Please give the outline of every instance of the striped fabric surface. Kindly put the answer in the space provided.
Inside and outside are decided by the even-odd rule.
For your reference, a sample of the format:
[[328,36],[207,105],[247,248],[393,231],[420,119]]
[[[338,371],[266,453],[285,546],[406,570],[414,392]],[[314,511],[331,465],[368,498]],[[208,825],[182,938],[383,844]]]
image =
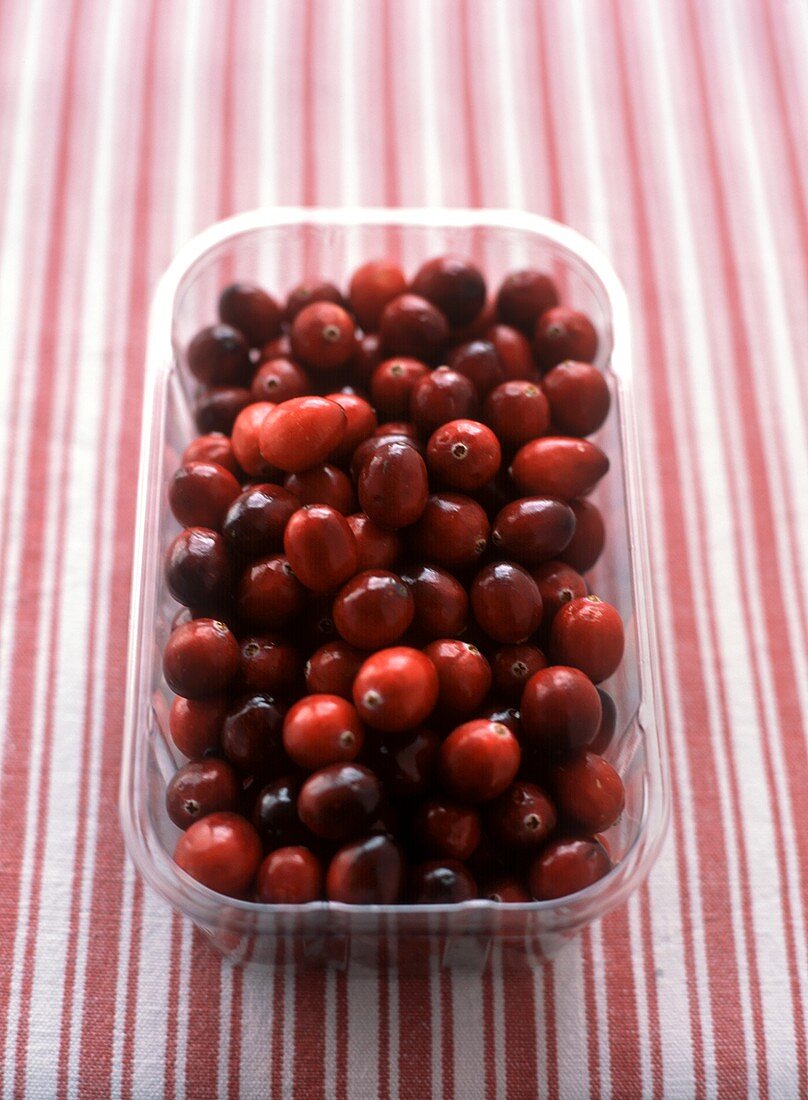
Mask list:
[[[0,4],[0,500],[0,1089],[3,1097],[190,1096],[395,1098],[808,1096],[808,829],[808,580],[808,3],[792,0],[7,0]],[[642,443],[672,771],[673,814],[669,840],[646,888],[539,972],[504,978],[496,957],[485,975],[435,972],[430,982],[395,974],[244,972],[222,966],[193,928],[142,887],[124,856],[116,813],[145,324],[151,288],[177,247],[199,228],[235,210],[278,204],[500,205],[551,214],[589,235],[612,257],[632,300],[642,387]]]

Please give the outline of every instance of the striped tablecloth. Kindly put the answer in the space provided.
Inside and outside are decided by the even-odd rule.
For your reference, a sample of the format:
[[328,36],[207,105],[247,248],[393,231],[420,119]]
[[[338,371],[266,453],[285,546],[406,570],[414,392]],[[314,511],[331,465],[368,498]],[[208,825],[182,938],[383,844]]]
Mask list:
[[[0,1085],[3,1097],[204,1096],[387,1097],[808,1096],[806,918],[808,770],[808,433],[808,4],[803,0],[229,0],[5,0],[0,7],[0,500],[0,723]],[[613,258],[632,298],[643,383],[643,447],[672,766],[673,818],[668,843],[646,889],[533,976],[436,974],[430,983],[384,974],[244,972],[222,967],[193,928],[142,888],[124,856],[115,815],[146,309],[154,281],[181,242],[212,220],[242,208],[278,204],[504,205],[554,215],[590,235]]]

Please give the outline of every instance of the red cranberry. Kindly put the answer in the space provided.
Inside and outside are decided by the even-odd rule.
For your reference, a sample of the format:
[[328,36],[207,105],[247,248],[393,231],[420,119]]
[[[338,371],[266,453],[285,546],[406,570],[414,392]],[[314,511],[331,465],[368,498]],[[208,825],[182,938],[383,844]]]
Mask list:
[[274,780],[261,789],[254,804],[252,812],[252,822],[259,834],[266,849],[271,850],[282,846],[304,844],[311,839],[311,835],[299,819],[297,812],[297,802],[301,781],[288,775]]
[[303,309],[317,302],[329,302],[344,307],[346,303],[341,292],[333,283],[322,280],[311,280],[300,284],[291,291],[287,298],[284,313],[284,319],[291,324]]
[[600,511],[596,505],[587,499],[570,501],[570,505],[576,517],[576,529],[572,539],[560,556],[561,559],[580,573],[585,573],[593,567],[601,555],[605,542],[605,525]]
[[424,652],[436,668],[439,680],[439,691],[438,704],[443,712],[459,718],[471,716],[487,696],[492,680],[491,669],[486,659],[476,647],[468,643],[452,639],[435,640],[424,648]]
[[395,298],[384,307],[380,322],[380,334],[382,346],[389,356],[406,356],[430,362],[437,358],[448,340],[449,331],[445,316],[423,297],[407,293]]
[[527,496],[551,496],[567,501],[588,494],[609,469],[609,458],[597,447],[588,441],[561,437],[545,437],[529,442],[516,453],[511,469],[511,474],[520,492]]
[[567,546],[572,537],[575,527],[575,517],[571,508],[559,500],[543,497],[525,497],[507,504],[497,516],[492,529],[491,538],[492,545],[506,557],[527,566],[535,566],[546,560],[551,559]]
[[333,592],[314,596],[308,601],[306,612],[294,626],[294,630],[301,648],[306,651],[312,651],[326,643],[337,639],[337,632],[332,616]]
[[425,464],[418,452],[406,441],[390,440],[381,444],[368,459],[359,474],[358,493],[361,507],[373,522],[386,529],[398,529],[412,524],[423,514],[428,498],[428,478]]
[[249,476],[267,481],[273,481],[277,471],[262,455],[260,449],[260,435],[263,424],[269,413],[277,407],[272,402],[257,402],[247,406],[237,416],[232,429],[232,444],[235,456],[243,469]]
[[231,708],[224,722],[222,733],[222,747],[228,761],[245,774],[255,774],[268,775],[282,768],[286,762],[282,746],[282,733],[283,717],[281,709],[273,697],[265,693],[255,693],[239,699]]
[[415,276],[411,285],[412,292],[433,303],[453,326],[467,325],[475,319],[484,307],[486,298],[485,281],[479,269],[466,259],[453,256],[441,256],[424,263]]
[[365,334],[357,341],[351,366],[352,377],[356,385],[367,387],[376,368],[382,361],[384,357],[380,337],[377,332]]
[[471,602],[476,621],[490,638],[500,643],[520,643],[525,641],[538,629],[542,615],[541,599],[538,588],[529,573],[519,566],[509,562],[498,562],[487,566],[478,573],[473,582],[470,593]]
[[295,575],[287,558],[281,554],[256,560],[247,570],[240,581],[237,595],[239,612],[246,622],[257,628],[271,631],[284,627],[304,610],[306,603],[306,590]]
[[312,771],[334,763],[354,760],[361,750],[364,740],[364,730],[356,710],[350,702],[336,695],[324,694],[312,694],[304,697],[291,707],[284,720],[283,731],[283,742],[287,755],[300,767]]
[[333,617],[338,632],[350,645],[367,650],[389,645],[401,637],[411,624],[414,616],[413,598],[408,588],[397,574],[379,570],[369,570],[357,575],[341,589],[333,604]]
[[229,436],[239,413],[252,402],[252,398],[249,389],[238,387],[217,387],[206,391],[197,397],[194,409],[194,417],[197,430],[201,433],[223,433]]
[[180,837],[174,853],[174,860],[182,870],[208,888],[226,896],[237,897],[244,895],[254,880],[262,858],[261,844],[257,832],[245,818],[229,811],[210,814],[192,824]]
[[548,900],[565,897],[584,889],[605,876],[611,868],[611,862],[605,848],[598,840],[586,838],[569,838],[552,842],[532,864],[529,874],[531,894],[538,900]]
[[357,571],[357,557],[354,537],[345,517],[328,505],[310,504],[299,509],[288,522],[284,535],[284,546],[288,560],[297,578],[308,588],[317,592],[331,592]]
[[465,866],[457,860],[444,859],[421,864],[412,869],[409,882],[409,893],[413,903],[442,905],[455,904],[474,899],[478,896],[478,889],[474,878]]
[[197,699],[216,694],[228,686],[235,676],[239,665],[239,651],[237,642],[230,630],[221,622],[207,618],[200,618],[182,625],[173,631],[166,644],[163,656],[163,670],[165,678],[172,691],[188,699]]
[[534,269],[521,269],[508,274],[498,290],[496,301],[497,315],[501,321],[520,330],[528,335],[532,336],[539,317],[559,304],[559,297],[555,284],[550,276]]
[[524,904],[532,901],[532,897],[521,881],[514,876],[498,875],[487,881],[482,893],[488,900],[503,904]]
[[452,493],[439,493],[429,497],[422,515],[412,531],[412,550],[416,555],[450,569],[463,568],[475,565],[486,552],[490,530],[490,524],[482,507],[475,501],[464,495]]
[[217,749],[220,744],[221,729],[227,712],[228,704],[226,697],[212,696],[195,700],[175,696],[169,715],[169,727],[172,739],[177,748],[188,758],[202,757],[206,752]]
[[262,361],[252,380],[251,392],[255,402],[268,402],[279,404],[290,399],[306,395],[311,389],[311,381],[301,366],[284,357],[277,357]]
[[542,597],[543,613],[543,627],[549,627],[558,611],[571,600],[587,594],[587,584],[577,571],[563,562],[550,560],[532,570],[532,575],[537,584]]
[[263,288],[251,283],[236,283],[225,288],[220,295],[218,304],[219,316],[224,323],[240,331],[246,338],[251,347],[261,347],[279,335],[281,330],[281,311],[276,301]]
[[350,307],[362,329],[366,332],[377,330],[384,307],[395,298],[405,293],[407,288],[406,279],[399,265],[389,260],[382,259],[365,263],[355,271],[351,279],[349,291]]
[[336,640],[325,644],[314,653],[306,664],[305,673],[307,690],[313,694],[336,695],[348,700],[352,700],[352,687],[357,674],[366,657],[365,653],[340,640]]
[[169,504],[176,519],[185,527],[199,526],[219,530],[229,506],[239,494],[241,488],[232,473],[215,463],[198,461],[180,467],[173,476],[169,486]]
[[261,348],[259,358],[259,362],[264,362],[276,358],[285,358],[289,359],[291,356],[291,345],[288,333],[285,332],[266,343]]
[[549,754],[568,753],[588,744],[596,734],[601,720],[601,706],[597,691],[584,674],[574,668],[556,665],[541,669],[531,677],[524,689],[521,705],[521,720],[524,737]]
[[601,701],[602,713],[601,723],[595,736],[588,746],[591,752],[602,755],[613,741],[616,728],[617,712],[614,700],[610,694],[601,688],[596,688]]
[[356,449],[351,459],[350,466],[351,477],[357,480],[370,458],[390,443],[395,442],[411,447],[417,454],[421,455],[425,452],[419,443],[398,430],[393,434],[388,434],[388,425],[382,425],[384,432],[380,435],[378,430],[374,435],[361,443]]
[[494,324],[496,320],[495,306],[493,300],[489,299],[478,314],[469,324],[453,327],[451,335],[455,344],[465,343],[477,339],[485,339],[488,331]]
[[285,696],[293,693],[297,688],[300,675],[300,656],[295,646],[279,635],[255,636],[242,639],[240,649],[240,681],[248,690],[266,692],[274,696]]
[[539,670],[546,667],[547,662],[542,651],[535,646],[527,644],[502,646],[494,653],[491,664],[494,691],[503,698],[509,701],[518,702],[521,698],[525,683]]
[[193,462],[201,462],[214,463],[226,469],[238,479],[244,474],[233,452],[231,442],[228,436],[220,432],[212,432],[200,436],[191,441],[182,455],[181,464],[187,465]]
[[427,437],[444,424],[454,420],[473,417],[477,412],[478,400],[475,388],[469,379],[446,366],[441,366],[434,371],[418,379],[412,389],[410,400],[410,414],[419,431]]
[[346,365],[353,356],[355,348],[355,326],[352,318],[341,306],[333,303],[320,301],[307,306],[298,313],[291,326],[290,336],[293,355],[307,365],[323,371],[334,371]]
[[342,762],[330,765],[313,773],[302,786],[298,800],[298,813],[301,820],[315,835],[328,840],[346,840],[360,834],[369,827],[377,815],[381,804],[381,789],[378,779],[370,770],[359,764]]
[[398,421],[387,421],[379,425],[374,432],[375,438],[384,437],[394,437],[406,439],[412,442],[419,453],[423,453],[422,449],[418,441],[418,433],[412,422],[400,420]]
[[398,899],[402,889],[404,870],[403,858],[397,845],[384,835],[374,835],[345,845],[337,852],[329,866],[326,879],[326,893],[329,901],[358,905],[382,904],[387,905],[394,904]]
[[269,904],[305,904],[320,899],[323,893],[324,874],[322,865],[315,855],[305,847],[291,846],[277,849],[265,857],[258,871],[257,884],[257,901]]
[[203,329],[194,336],[187,349],[188,366],[192,374],[202,383],[209,386],[242,386],[249,380],[251,369],[248,345],[240,332],[226,324],[218,324]]
[[515,782],[506,791],[488,804],[485,810],[485,822],[489,833],[494,841],[510,849],[524,850],[541,847],[556,826],[555,808],[545,793],[536,785],[525,782]]
[[482,337],[493,345],[502,364],[506,381],[534,381],[539,377],[529,340],[518,330],[507,325],[497,324],[491,326]]
[[484,406],[484,419],[508,449],[514,450],[545,434],[549,427],[550,413],[548,402],[538,385],[531,381],[515,380],[501,383],[489,393]]
[[217,611],[223,608],[227,600],[231,577],[231,568],[223,538],[217,532],[201,527],[191,527],[181,532],[171,543],[167,553],[165,570],[167,586],[173,598],[179,602],[198,609]]
[[272,409],[264,419],[260,435],[260,451],[265,460],[287,472],[296,472],[321,465],[341,442],[345,432],[347,419],[344,410],[335,402],[316,395],[288,400]]
[[590,363],[566,361],[557,365],[544,376],[542,387],[549,403],[553,423],[559,431],[575,436],[587,436],[596,431],[605,420],[610,408],[610,397],[608,385],[602,373]]
[[288,521],[300,506],[300,501],[295,495],[281,486],[267,483],[249,486],[237,497],[228,510],[222,529],[225,542],[231,550],[247,560],[266,556],[281,549],[283,545],[283,535]]
[[624,632],[622,620],[616,608],[592,595],[569,601],[556,615],[551,630],[551,654],[556,661],[579,669],[595,683],[604,681],[615,672],[623,656],[624,644]]
[[413,358],[397,357],[383,361],[375,370],[371,380],[370,390],[372,403],[380,415],[392,420],[405,417],[409,414],[411,395],[416,384],[428,374],[429,368],[422,362]]
[[606,830],[617,822],[625,807],[625,790],[620,776],[610,763],[595,753],[584,750],[568,760],[559,763],[553,770],[553,779],[557,801],[560,811],[588,832],[598,832]]
[[433,784],[440,744],[438,736],[426,727],[418,727],[397,736],[391,741],[375,738],[366,741],[365,751],[373,769],[382,781],[390,797],[396,799],[410,798],[425,793]]
[[424,722],[436,705],[439,689],[438,674],[432,662],[420,651],[407,647],[394,647],[376,652],[365,661],[356,678],[353,688],[353,700],[362,719],[375,728],[386,732],[395,733],[414,728]]
[[474,804],[489,801],[504,792],[515,778],[519,768],[520,758],[519,744],[514,735],[506,726],[483,719],[476,719],[457,726],[443,743],[440,754],[440,769],[445,788],[457,799]]
[[484,400],[491,390],[505,381],[505,372],[501,361],[493,344],[486,340],[475,340],[459,346],[452,353],[449,358],[449,366],[455,371],[468,378],[474,386],[480,400]]
[[409,586],[414,600],[414,625],[427,639],[455,637],[463,633],[467,626],[469,601],[465,590],[458,580],[448,572],[430,565],[424,565],[402,578]]
[[241,790],[236,774],[227,762],[213,758],[190,761],[180,768],[169,782],[166,793],[166,807],[168,815],[174,824],[185,830],[195,821],[213,812],[236,810]]
[[452,421],[438,428],[430,438],[427,448],[427,463],[431,474],[447,488],[470,492],[481,488],[497,474],[501,459],[501,453],[498,439],[490,429],[476,421],[460,419]]
[[480,813],[473,807],[460,805],[443,798],[433,798],[419,805],[413,816],[413,832],[420,847],[430,856],[465,861],[471,856],[480,843],[482,836]]
[[562,306],[557,306],[544,312],[537,321],[534,338],[534,344],[539,365],[543,371],[547,371],[557,364],[567,360],[590,362],[594,360],[598,347],[598,339],[597,334],[590,320],[584,314]]
[[377,427],[377,418],[374,409],[364,398],[352,393],[329,393],[326,398],[341,406],[346,415],[346,426],[342,441],[333,453],[332,459],[341,464],[348,463],[357,447],[368,438],[372,436]]
[[347,521],[353,533],[356,545],[358,566],[358,570],[362,571],[374,569],[387,570],[396,562],[401,552],[401,540],[399,535],[394,531],[384,529],[375,524],[365,513],[358,513],[347,517]]

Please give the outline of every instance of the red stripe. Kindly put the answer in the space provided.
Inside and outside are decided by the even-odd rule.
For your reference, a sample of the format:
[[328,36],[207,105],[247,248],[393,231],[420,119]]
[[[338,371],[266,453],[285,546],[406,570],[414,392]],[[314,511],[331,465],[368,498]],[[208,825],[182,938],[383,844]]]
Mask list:
[[640,1096],[643,1089],[639,1036],[640,1023],[632,963],[632,948],[629,925],[625,906],[608,915],[603,922],[605,973],[607,988],[607,1007],[609,1030],[611,1078],[629,1096]]
[[353,1100],[348,1091],[348,1033],[349,1029],[348,1014],[348,979],[345,970],[340,970],[336,973],[335,984],[335,1009],[336,1064],[335,1069],[336,1087],[335,1091],[337,1100]]
[[519,1096],[519,1089],[525,1097],[538,1097],[536,1045],[536,1012],[534,976],[530,969],[522,969],[520,964],[520,969],[511,971],[503,969],[501,981],[504,1010],[506,1096]]
[[315,54],[315,31],[314,0],[304,0],[301,9],[302,75],[303,82],[300,109],[301,139],[301,192],[303,205],[314,206],[317,199],[316,132],[316,103],[314,82],[316,69]]
[[241,1071],[241,1039],[240,1024],[241,1019],[244,971],[236,965],[231,971],[232,978],[230,1024],[230,1036],[228,1058],[228,1097],[232,1100],[238,1100],[240,1093]]
[[492,1096],[496,1094],[497,1083],[495,1033],[496,1025],[494,1009],[494,1000],[493,985],[496,980],[492,972],[492,961],[490,953],[486,968],[481,977],[482,1020],[483,1024],[483,1053],[486,1093]]
[[380,51],[382,82],[382,109],[383,125],[382,142],[383,152],[385,201],[387,205],[393,207],[401,205],[401,197],[397,145],[396,140],[397,128],[395,88],[396,67],[394,61],[400,49],[394,40],[393,23],[394,0],[383,0],[381,14],[381,40]]
[[[325,1040],[325,991],[326,981],[325,970],[303,970],[297,976],[295,992],[295,1018],[302,1026],[296,1030],[294,1069],[294,1095],[302,1100],[323,1094],[325,1078],[324,1056]],[[344,1024],[347,1030],[347,1018]]]
[[[583,931],[581,944],[586,1014],[588,1021],[595,1021],[598,1017],[593,964],[591,934],[590,929]],[[599,1100],[601,1093],[601,1081],[598,1036],[598,1029],[591,1023],[587,1030],[588,1075],[590,1084],[590,1094],[593,1100]]]
[[549,1100],[555,1100],[559,1095],[558,1044],[556,1021],[555,982],[555,969],[553,963],[549,962],[544,965],[542,972],[543,986],[543,1008],[545,1039],[546,1064],[546,1081]]
[[648,887],[645,883],[641,889],[639,897],[639,909],[643,950],[644,973],[648,1015],[653,1093],[654,1097],[662,1097],[664,1093],[662,1039],[653,939],[650,892]]
[[175,910],[172,914],[171,929],[171,958],[169,974],[168,1005],[166,1027],[164,1093],[165,1097],[174,1097],[176,1090],[176,1071],[178,1032],[179,977],[183,930],[183,920]]
[[442,1088],[443,1096],[454,1096],[455,1085],[454,1064],[455,1054],[453,1016],[453,995],[451,971],[443,967],[441,956],[445,946],[445,936],[442,931],[439,945],[436,949],[438,953],[439,981],[439,996],[441,1012],[441,1050]]
[[272,986],[271,1053],[269,1068],[272,1096],[281,1096],[283,1087],[283,1059],[284,1037],[285,995],[288,965],[289,966],[287,942],[280,934],[275,940],[275,964],[273,969]]
[[379,1081],[378,1094],[379,1100],[390,1100],[390,1023],[389,1000],[389,973],[388,926],[386,917],[383,924],[384,932],[379,939],[377,963],[379,976],[378,985],[378,1061]]

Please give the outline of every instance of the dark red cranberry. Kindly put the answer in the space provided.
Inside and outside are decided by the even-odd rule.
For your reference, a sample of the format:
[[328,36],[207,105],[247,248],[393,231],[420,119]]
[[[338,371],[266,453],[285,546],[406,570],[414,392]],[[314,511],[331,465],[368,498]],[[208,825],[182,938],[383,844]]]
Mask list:
[[304,844],[311,839],[311,835],[299,819],[297,812],[297,800],[302,781],[288,774],[272,781],[261,789],[257,796],[253,807],[251,820],[259,834],[266,849],[274,849],[282,846]]
[[533,645],[523,644],[503,646],[496,650],[492,657],[491,664],[494,691],[505,700],[516,702],[520,701],[524,687],[532,675],[547,665],[546,658],[540,649]]
[[237,642],[230,630],[221,622],[207,618],[200,618],[179,626],[170,636],[164,650],[163,659],[163,670],[165,678],[172,691],[188,699],[198,699],[217,694],[226,688],[235,677],[239,666],[239,651]]
[[273,408],[264,419],[260,436],[260,451],[265,460],[287,472],[296,472],[321,465],[340,444],[346,429],[347,417],[340,405],[323,397],[309,396],[289,400]]
[[475,417],[479,404],[475,388],[468,378],[446,366],[442,366],[416,381],[410,396],[410,414],[414,423],[423,436],[428,438],[439,426],[454,420]]
[[176,519],[185,527],[197,526],[220,530],[226,512],[240,492],[240,486],[233,474],[217,463],[196,461],[180,467],[173,476],[168,491],[170,507]]
[[341,589],[333,604],[333,618],[339,634],[350,644],[360,649],[370,650],[389,645],[401,637],[411,624],[414,616],[414,601],[409,589],[397,574],[379,570],[369,570],[357,575]]
[[600,832],[609,828],[617,822],[625,807],[625,790],[619,775],[612,765],[602,757],[585,749],[569,759],[559,763],[553,770],[553,782],[559,810],[587,832]]
[[262,361],[252,380],[251,391],[254,401],[278,404],[295,397],[303,396],[311,391],[311,381],[303,368],[286,357],[276,357]]
[[561,559],[580,573],[586,573],[593,567],[601,555],[605,542],[605,524],[599,508],[589,500],[571,500],[570,505],[576,517],[576,528],[572,539],[560,556]]
[[266,556],[282,549],[284,532],[289,519],[298,509],[301,503],[295,495],[281,486],[266,483],[248,486],[232,503],[224,520],[222,532],[226,545],[243,559],[248,560]]
[[389,570],[401,554],[401,540],[397,532],[379,527],[364,512],[347,516],[347,521],[354,535],[356,545],[358,566],[359,571],[375,569]]
[[493,840],[507,848],[521,850],[538,848],[544,844],[556,825],[556,811],[548,796],[536,785],[525,782],[515,782],[504,792],[485,807],[485,824]]
[[356,342],[354,354],[351,364],[351,374],[354,384],[367,388],[373,373],[384,357],[379,334],[374,332],[365,334]]
[[489,801],[504,792],[516,777],[520,762],[520,748],[515,736],[506,726],[483,719],[476,719],[457,726],[443,743],[440,753],[440,771],[444,786],[451,795],[463,802],[476,803]]
[[485,305],[486,297],[485,281],[480,270],[467,259],[448,255],[435,258],[424,263],[412,280],[411,290],[437,307],[452,326],[468,325],[477,317]]
[[332,372],[346,365],[353,356],[355,349],[355,327],[353,319],[341,306],[330,302],[320,301],[307,306],[299,312],[292,323],[290,337],[293,355],[305,364],[319,370]]
[[443,859],[423,863],[413,868],[409,876],[408,893],[412,902],[416,904],[430,904],[439,905],[456,904],[476,898],[478,894],[478,888],[472,875],[462,863],[456,860]]
[[420,453],[424,453],[418,441],[418,433],[415,427],[410,421],[399,420],[397,421],[387,421],[379,424],[374,433],[374,437],[389,437],[404,438],[412,442]]
[[262,288],[254,284],[244,282],[230,285],[223,290],[219,298],[218,308],[221,321],[242,332],[251,347],[261,347],[279,335],[281,330],[281,309],[275,300]]
[[344,516],[328,505],[312,504],[299,509],[288,522],[284,535],[284,546],[287,557],[297,578],[310,590],[318,592],[332,592],[357,571],[357,555],[353,534]]
[[368,438],[372,436],[377,427],[377,418],[374,409],[364,398],[353,393],[329,393],[326,398],[342,406],[346,416],[345,432],[341,442],[332,454],[332,460],[341,464],[348,463],[357,447]]
[[326,879],[326,893],[329,901],[356,905],[393,904],[398,900],[402,890],[404,871],[403,857],[397,845],[384,835],[375,835],[347,844],[336,853],[329,866]]
[[575,517],[571,508],[560,500],[543,497],[526,497],[514,501],[504,507],[497,517],[492,528],[491,541],[496,550],[507,558],[527,566],[537,566],[542,562],[553,558],[567,546],[573,535],[575,527]]
[[371,380],[370,389],[371,400],[379,415],[390,420],[407,417],[409,413],[412,392],[416,384],[428,374],[429,370],[426,364],[416,359],[399,356],[385,360],[375,370]]
[[280,471],[264,458],[260,450],[260,435],[264,421],[268,415],[276,406],[270,402],[256,402],[249,405],[239,413],[233,425],[231,441],[235,455],[241,467],[250,477],[267,482],[272,482],[278,479]]
[[564,562],[551,560],[543,563],[531,571],[542,597],[543,613],[543,629],[549,627],[558,611],[571,600],[586,595],[588,590],[585,581],[578,572]]
[[282,733],[283,713],[275,698],[265,693],[256,693],[242,697],[232,706],[224,722],[222,733],[222,747],[228,761],[245,774],[271,775],[288,766],[283,750]]
[[425,721],[437,703],[439,684],[436,668],[424,653],[409,647],[400,646],[381,650],[371,655],[365,662],[356,677],[353,688],[353,700],[362,719],[375,728],[387,732],[396,733],[415,728]]
[[444,798],[432,798],[418,806],[413,817],[413,832],[418,845],[427,855],[465,861],[469,859],[481,841],[482,833],[480,814],[474,807],[461,805]]
[[511,468],[511,476],[523,496],[549,496],[568,501],[588,494],[609,470],[609,459],[598,447],[588,441],[556,436],[548,436],[528,442],[516,453]]
[[377,447],[361,469],[358,481],[358,495],[363,510],[373,522],[384,528],[396,530],[414,523],[423,513],[427,503],[428,493],[428,476],[424,461],[415,449],[406,441],[390,440]]
[[513,485],[506,470],[502,466],[496,477],[487,483],[474,494],[474,498],[481,506],[492,523],[505,506],[512,501],[514,494]]
[[427,639],[455,637],[463,633],[467,626],[469,601],[465,589],[453,575],[435,566],[423,565],[402,578],[410,588],[414,602],[414,625]]
[[569,838],[555,841],[549,844],[533,863],[530,869],[529,878],[531,893],[538,900],[548,900],[565,897],[584,889],[605,876],[611,868],[611,862],[603,845],[595,838]]
[[178,534],[170,545],[166,557],[165,571],[167,587],[173,598],[179,602],[201,610],[221,611],[227,603],[231,579],[231,567],[223,537],[215,531],[200,527],[190,527]]
[[217,324],[203,329],[194,336],[187,349],[187,360],[190,371],[199,381],[208,386],[240,386],[248,383],[251,371],[248,344],[240,332],[226,324]]
[[512,875],[499,874],[492,877],[486,882],[481,892],[481,896],[483,896],[488,900],[503,904],[524,904],[532,901],[531,895],[520,879]]
[[281,554],[256,560],[245,572],[239,584],[237,596],[239,612],[246,622],[256,628],[271,631],[284,627],[304,610],[306,603],[306,590],[295,575],[287,558]]
[[362,329],[366,332],[375,331],[378,327],[382,313],[388,302],[405,293],[407,286],[406,279],[399,265],[389,260],[382,259],[368,262],[359,267],[354,273],[350,281],[349,296],[350,307]]
[[364,729],[355,708],[352,703],[337,695],[325,694],[314,694],[305,696],[292,706],[284,718],[283,731],[283,743],[287,754],[293,762],[300,767],[310,771],[335,763],[354,760],[359,754],[364,742]]
[[279,335],[262,346],[259,357],[259,362],[264,362],[274,358],[285,358],[289,359],[291,356],[291,345],[288,333],[284,332]]
[[497,562],[485,567],[475,577],[470,592],[471,602],[476,621],[489,637],[498,642],[512,644],[524,642],[536,631],[541,621],[542,613],[541,599],[538,588],[529,573],[519,566],[509,562]]
[[305,847],[291,846],[277,849],[266,856],[258,871],[256,889],[257,901],[267,904],[306,904],[320,899],[323,893],[324,873],[319,859]]
[[380,322],[380,335],[383,348],[389,356],[406,356],[432,363],[439,356],[448,339],[449,327],[443,314],[424,298],[414,294],[407,293],[395,298],[384,307]]
[[202,757],[207,752],[217,749],[220,745],[221,729],[229,706],[225,696],[212,696],[195,700],[175,696],[169,715],[169,728],[173,742],[184,755],[190,758]]
[[243,473],[233,452],[231,442],[228,436],[220,432],[212,432],[193,439],[182,454],[181,465],[187,465],[193,462],[205,462],[214,463],[226,469],[238,479],[242,477]]
[[625,640],[622,620],[617,609],[592,594],[569,602],[556,615],[551,630],[550,646],[552,658],[558,662],[579,669],[596,684],[605,680],[615,672],[623,656]]
[[454,493],[441,493],[430,496],[420,519],[411,531],[411,548],[415,554],[426,560],[451,569],[469,567],[477,563],[487,550],[490,531],[490,524],[482,507],[468,496]]
[[595,737],[589,744],[588,748],[592,752],[602,755],[613,741],[616,730],[617,712],[613,696],[599,687],[597,691],[601,701],[602,713],[601,722]]
[[601,705],[596,689],[583,673],[574,668],[555,665],[540,670],[531,677],[524,689],[521,705],[521,720],[524,738],[549,754],[569,753],[590,743],[599,728],[601,717]]
[[480,489],[494,477],[499,469],[501,458],[500,446],[496,436],[488,427],[474,420],[458,419],[443,425],[432,434],[427,445],[427,464],[431,475],[446,488],[467,492],[471,492]]
[[462,345],[454,349],[449,358],[449,366],[455,371],[468,378],[474,386],[480,400],[484,400],[493,389],[506,380],[503,365],[493,344],[486,340],[475,340]]
[[565,361],[552,368],[544,377],[542,387],[549,403],[553,423],[559,431],[575,436],[587,436],[596,431],[606,419],[610,405],[610,393],[605,377],[590,363]]
[[331,282],[324,280],[313,279],[305,281],[290,291],[285,304],[284,319],[291,324],[303,309],[317,302],[331,302],[344,308],[346,303],[341,291]]
[[182,829],[186,829],[195,821],[207,814],[220,811],[236,811],[242,787],[232,767],[224,761],[213,758],[191,761],[180,768],[168,783],[166,794],[166,810],[173,823]]
[[369,764],[382,781],[386,791],[393,799],[412,798],[425,792],[433,785],[441,739],[430,730],[422,726],[401,734],[390,740],[371,737],[366,740],[364,751]]
[[496,304],[498,318],[507,325],[514,327],[532,337],[539,317],[559,304],[559,297],[555,284],[550,276],[535,269],[521,269],[506,276],[497,293]]
[[242,387],[216,387],[202,392],[196,399],[194,409],[194,417],[197,430],[201,433],[222,433],[229,436],[239,413],[252,402],[250,390]]
[[216,812],[196,821],[182,834],[175,849],[174,860],[182,870],[208,888],[226,896],[241,897],[246,893],[256,876],[262,857],[261,843],[257,833],[251,824],[239,814],[228,812]]
[[351,700],[354,680],[367,654],[340,640],[325,643],[311,657],[305,667],[306,686],[310,693],[336,695]]
[[493,299],[488,299],[479,314],[468,324],[453,327],[451,335],[454,344],[465,343],[477,339],[487,338],[486,334],[496,321],[496,315]]
[[536,381],[539,377],[529,339],[515,328],[502,324],[491,325],[482,337],[493,345],[502,364],[506,381]]
[[431,660],[437,670],[439,681],[439,691],[438,704],[442,712],[459,719],[471,716],[483,702],[491,686],[492,676],[488,662],[476,646],[455,639],[441,639],[430,643],[424,650],[425,655]]
[[550,416],[548,401],[536,382],[515,380],[501,383],[489,393],[484,406],[484,418],[506,448],[512,451],[545,434],[549,428]]
[[557,306],[544,312],[537,320],[534,337],[534,346],[540,368],[544,371],[548,371],[557,364],[569,360],[593,362],[598,348],[598,337],[593,325],[585,314],[562,306]]
[[364,832],[377,816],[381,803],[381,787],[377,778],[368,768],[354,763],[335,763],[313,773],[302,786],[298,799],[298,813],[301,820],[315,835],[328,840],[346,840]]
[[[412,448],[418,455],[423,455],[424,450],[420,443],[397,430],[396,434],[385,434],[379,435],[378,432],[363,442],[356,448],[350,463],[351,476],[356,480],[371,457],[392,442],[401,443]],[[387,425],[383,425],[385,432],[387,431]]]
[[240,683],[249,690],[268,693],[274,696],[288,696],[299,688],[301,662],[300,654],[294,645],[280,635],[252,635],[242,639],[240,647]]

